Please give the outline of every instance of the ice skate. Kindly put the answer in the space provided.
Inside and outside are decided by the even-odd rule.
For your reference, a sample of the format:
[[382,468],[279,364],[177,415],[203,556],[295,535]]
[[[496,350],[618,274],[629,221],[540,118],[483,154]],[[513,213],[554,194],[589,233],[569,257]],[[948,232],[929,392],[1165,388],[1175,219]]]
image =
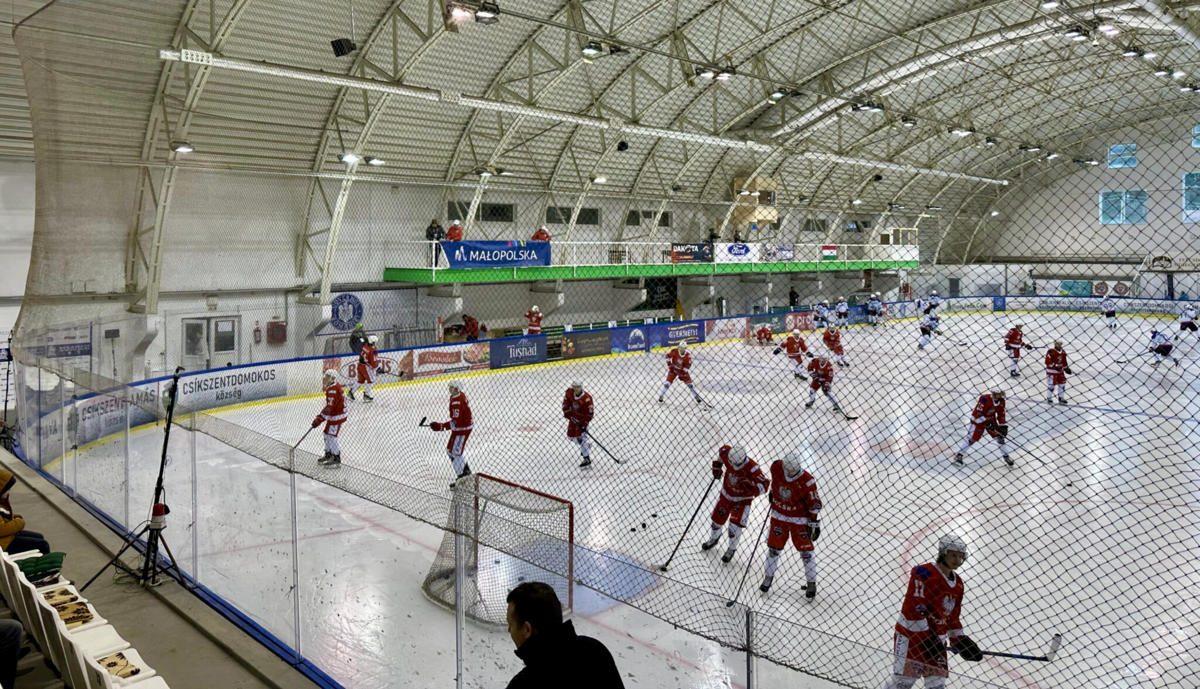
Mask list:
[[591,463],[590,457],[584,457],[582,462],[578,466],[581,468],[585,468],[590,467]]
[[805,404],[805,408],[812,408],[814,403],[813,401],[810,401]]
[[365,402],[369,402],[374,401],[374,397],[364,392],[363,397]]
[[354,389],[352,388],[348,391],[348,395],[350,399],[355,401],[357,400]]
[[1067,399],[1064,397],[1059,397],[1057,402],[1061,405],[1063,405],[1067,404]]
[[805,594],[805,598],[810,600],[815,598],[816,594],[816,581],[809,581],[806,583]]
[[1014,466],[1015,462],[1013,461],[1009,455],[1005,454],[1004,456],[1003,454],[1003,459],[1008,466]]
[[1010,373],[1011,377],[1019,377],[1019,372],[1013,369]]
[[964,464],[963,457],[964,457],[962,453],[956,453],[952,462],[960,466]]
[[702,550],[706,551],[712,549],[719,541],[720,533],[705,541],[701,545]]
[[330,467],[337,467],[341,466],[341,459],[340,454],[331,454],[329,458],[325,461],[321,462],[323,466]]
[[664,403],[664,399],[663,397],[659,397],[657,400],[657,401],[659,404],[663,404]]
[[722,563],[729,563],[733,559],[735,552],[734,548],[729,548],[724,553],[721,558]]
[[333,452],[326,450],[323,455],[318,461],[319,465],[324,465],[328,464],[333,456]]
[[766,576],[760,586],[760,591],[764,593],[768,592],[772,585],[773,581],[773,576]]

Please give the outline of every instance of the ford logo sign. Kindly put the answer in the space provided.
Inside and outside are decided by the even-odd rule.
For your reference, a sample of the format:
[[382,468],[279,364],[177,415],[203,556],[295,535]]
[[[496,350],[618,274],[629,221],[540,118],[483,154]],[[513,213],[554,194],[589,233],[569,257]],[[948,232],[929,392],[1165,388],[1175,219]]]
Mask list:
[[730,255],[735,256],[745,256],[750,253],[750,249],[746,244],[740,243],[735,244],[731,244],[727,250]]

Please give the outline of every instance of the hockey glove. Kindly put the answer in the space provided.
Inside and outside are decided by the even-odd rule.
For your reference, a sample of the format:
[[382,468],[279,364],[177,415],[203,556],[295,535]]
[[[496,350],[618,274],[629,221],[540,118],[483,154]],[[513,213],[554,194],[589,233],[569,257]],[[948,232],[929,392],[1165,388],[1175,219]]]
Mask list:
[[821,532],[820,524],[816,521],[810,521],[808,524],[809,539],[815,543],[819,539]]
[[1063,372],[1064,373],[1070,375],[1073,373],[1069,366],[1068,367],[1064,367]]
[[437,432],[447,430],[448,424],[440,422],[431,422],[430,425],[431,430]]
[[931,633],[921,638],[919,645],[921,652],[926,658],[936,661],[942,657],[946,650],[938,635]]
[[781,347],[776,347],[773,351],[773,355],[777,355],[781,353],[782,349]]
[[718,479],[722,478],[723,473],[722,468],[722,463],[718,460],[714,460],[712,464],[712,474],[714,479]]
[[1008,434],[1008,424],[999,424],[995,426],[995,428],[1002,438],[1006,438]]
[[319,427],[323,420],[323,417],[319,416],[317,417],[316,417],[312,423],[312,428],[316,428]]
[[773,505],[774,501],[774,497],[773,492],[769,487],[767,491],[768,501],[769,505]]
[[376,368],[375,372],[378,374],[383,374],[386,372],[384,368],[384,367],[381,366]]
[[976,643],[965,635],[958,638],[953,645],[954,650],[959,654],[962,659],[971,662],[977,662],[983,659],[983,654]]
[[806,352],[806,355],[810,358],[815,358],[815,356],[814,354],[810,352]]
[[1024,347],[1026,350],[1030,350],[1034,347],[1030,344],[1025,344]]

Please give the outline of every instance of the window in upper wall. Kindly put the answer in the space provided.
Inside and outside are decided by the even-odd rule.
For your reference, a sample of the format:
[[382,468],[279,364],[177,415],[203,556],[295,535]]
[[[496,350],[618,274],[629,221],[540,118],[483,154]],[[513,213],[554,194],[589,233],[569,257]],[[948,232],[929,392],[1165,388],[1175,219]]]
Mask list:
[[1183,210],[1183,221],[1190,223],[1200,223],[1200,172],[1183,173],[1183,192],[1182,196]]
[[1192,130],[1192,148],[1200,148],[1200,125],[1195,125]]
[[[564,225],[569,224],[573,208],[571,207],[547,207],[546,212],[546,224],[560,224]],[[576,225],[599,225],[599,209],[595,208],[581,208],[576,221]]]
[[1105,225],[1128,224],[1144,224],[1147,220],[1147,193],[1143,190],[1124,190],[1120,191],[1101,191],[1099,198],[1100,223]]
[[509,223],[513,222],[515,215],[515,206],[512,204],[481,203],[479,210],[479,220],[486,222],[504,222]]
[[809,232],[826,232],[828,227],[828,223],[826,219],[818,218],[808,218],[803,221],[802,231]]
[[855,218],[851,218],[845,222],[845,230],[848,232],[861,232],[870,229],[872,223],[869,219]]
[[1138,163],[1137,154],[1137,144],[1119,144],[1110,147],[1108,155],[1108,168],[1136,168]]
[[[651,210],[630,210],[627,214],[625,224],[628,226],[639,226],[643,221],[647,221],[647,224],[652,221],[657,211]],[[659,219],[658,227],[670,227],[671,218],[669,211],[664,211]]]

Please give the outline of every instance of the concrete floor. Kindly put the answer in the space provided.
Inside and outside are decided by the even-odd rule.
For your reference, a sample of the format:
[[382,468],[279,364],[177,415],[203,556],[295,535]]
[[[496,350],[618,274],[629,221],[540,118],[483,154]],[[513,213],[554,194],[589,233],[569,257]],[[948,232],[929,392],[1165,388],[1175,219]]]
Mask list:
[[[306,688],[315,684],[172,580],[151,591],[128,581],[116,581],[110,568],[83,593],[108,621],[174,689],[208,689],[215,686],[230,689]],[[101,569],[123,544],[115,534],[59,490],[7,452],[0,450],[0,463],[18,477],[10,498],[15,510],[25,518],[28,529],[44,533],[54,550],[67,553],[63,574],[79,587]],[[133,566],[142,560],[140,555],[129,550],[122,559]]]

